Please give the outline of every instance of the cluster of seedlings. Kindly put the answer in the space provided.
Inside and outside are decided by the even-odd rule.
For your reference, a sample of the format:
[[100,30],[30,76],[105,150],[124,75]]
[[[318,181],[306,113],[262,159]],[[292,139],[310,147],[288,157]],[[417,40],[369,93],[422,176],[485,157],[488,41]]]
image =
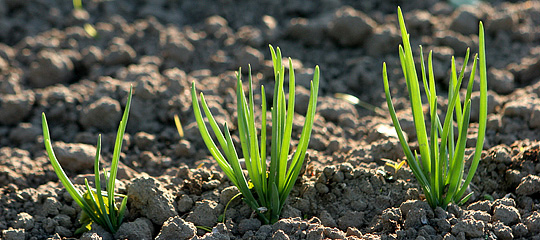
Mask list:
[[[461,71],[458,76],[453,56],[446,113],[443,121],[437,113],[437,99],[431,51],[428,56],[427,70],[422,57],[421,66],[421,76],[425,92],[429,105],[429,139],[420,92],[419,81],[408,35],[401,10],[398,7],[398,17],[403,43],[399,47],[399,55],[404,76],[406,80],[415,127],[418,137],[419,153],[411,150],[401,128],[391,99],[385,63],[383,66],[383,78],[388,109],[406,157],[406,161],[422,188],[428,203],[433,209],[441,206],[444,210],[451,203],[462,204],[468,200],[472,193],[464,195],[477,169],[485,136],[487,109],[487,82],[484,31],[482,23],[479,24],[479,54],[474,56],[473,64],[463,104],[459,94],[469,56],[468,49]],[[262,104],[261,129],[257,129],[255,122],[255,110],[252,83],[251,69],[249,69],[249,87],[247,99],[244,93],[240,69],[237,73],[237,125],[243,159],[238,156],[227,123],[223,123],[223,130],[213,117],[202,93],[199,102],[194,82],[191,88],[192,106],[200,133],[209,151],[227,177],[239,190],[243,200],[248,205],[264,224],[272,224],[278,221],[287,198],[300,174],[308,146],[315,117],[319,84],[319,67],[316,67],[311,85],[309,103],[302,132],[294,153],[289,156],[292,133],[295,99],[295,76],[292,62],[289,57],[288,102],[284,88],[285,80],[285,70],[280,49],[270,46],[274,70],[275,83],[271,113],[271,125],[270,148],[267,153],[266,114],[267,110],[265,90],[261,85]],[[94,169],[95,175],[95,189],[85,182],[86,190],[83,194],[76,189],[63,170],[55,156],[52,146],[45,114],[41,115],[44,141],[49,158],[58,177],[68,192],[83,211],[80,221],[82,225],[78,232],[89,230],[92,223],[97,223],[114,234],[122,223],[127,201],[126,195],[115,194],[115,183],[123,137],[129,114],[132,92],[130,91],[126,107],[118,129],[110,171],[103,171],[106,193],[102,192],[101,176],[99,166],[101,143],[101,137],[98,138]],[[465,153],[471,108],[471,96],[477,65],[479,69],[480,83],[479,127],[475,150],[469,171],[464,177]],[[208,131],[207,122],[212,129],[214,137]],[[454,132],[456,126],[458,135],[455,141]],[[206,114],[207,124],[203,118],[202,110]],[[117,205],[116,198],[122,198],[121,202]],[[248,172],[246,177],[242,164]],[[219,146],[215,144],[214,139],[218,140]]]

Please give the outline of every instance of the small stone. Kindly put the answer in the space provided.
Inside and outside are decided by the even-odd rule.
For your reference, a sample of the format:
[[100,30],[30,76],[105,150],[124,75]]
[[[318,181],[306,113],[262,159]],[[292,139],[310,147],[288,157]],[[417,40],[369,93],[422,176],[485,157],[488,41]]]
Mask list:
[[72,231],[69,229],[63,226],[56,226],[54,232],[58,234],[63,237],[72,237],[73,235]]
[[118,230],[113,236],[117,239],[152,239],[153,226],[151,221],[146,218],[138,218],[132,222],[126,222],[122,224]]
[[[447,46],[451,48],[455,52],[454,55],[465,56],[467,49],[474,44],[471,38],[452,31],[441,31],[435,33],[435,39],[438,44],[443,46]],[[451,59],[451,58],[446,57],[441,59],[447,61]]]
[[62,226],[66,228],[68,228],[72,227],[72,222],[70,217],[64,214],[60,214],[56,216],[53,219],[58,222],[60,226]]
[[459,221],[452,227],[451,231],[453,235],[457,235],[461,233],[464,233],[466,237],[470,238],[474,238],[481,237],[484,235],[484,231],[486,226],[484,222],[472,219],[464,219]]
[[9,139],[14,142],[22,145],[26,143],[30,143],[35,142],[37,137],[42,135],[42,133],[41,129],[29,123],[19,123],[17,127],[11,131],[10,136],[9,134]]
[[531,195],[540,192],[540,177],[536,175],[529,175],[527,176],[521,180],[521,182],[517,188],[515,192],[519,195]]
[[59,210],[62,205],[56,198],[52,197],[47,197],[44,202],[41,211],[39,211],[42,215],[43,216],[54,216],[59,214]]
[[179,143],[175,145],[174,150],[175,155],[179,157],[188,157],[193,155],[196,153],[196,149],[193,146],[190,141],[185,139],[181,139]]
[[324,35],[325,21],[314,21],[309,19],[303,18],[292,18],[286,30],[286,35],[294,39],[299,40],[306,45],[311,46],[316,46],[321,44],[323,39],[324,39]]
[[156,138],[154,135],[144,132],[139,132],[135,134],[134,138],[134,142],[137,147],[142,150],[148,150],[154,142]]
[[104,52],[104,61],[106,65],[126,65],[132,62],[136,58],[136,53],[134,49],[126,43],[124,39],[116,37],[111,41],[113,42]]
[[528,119],[532,112],[531,111],[532,108],[529,108],[528,103],[520,100],[514,100],[516,101],[511,101],[505,104],[502,111],[504,116],[511,117],[520,117]]
[[326,120],[330,121],[339,122],[340,116],[349,113],[353,115],[351,116],[358,119],[358,113],[354,105],[344,101],[333,98],[328,97],[324,98],[321,98],[317,107],[318,113],[326,119]]
[[515,207],[511,206],[501,205],[497,205],[499,206],[495,206],[493,212],[492,221],[500,221],[504,223],[506,225],[510,226],[520,221],[521,217],[519,212]]
[[264,43],[263,35],[261,30],[255,27],[251,26],[247,25],[249,26],[244,26],[240,27],[236,33],[236,37],[241,41],[253,47],[259,47],[263,45]]
[[160,232],[156,238],[156,240],[179,239],[179,240],[190,239],[194,237],[196,233],[197,229],[193,223],[184,221],[183,219],[178,216],[169,218],[164,224]]
[[337,224],[333,217],[325,210],[321,211],[321,212],[319,217],[322,225],[330,227],[337,227]]
[[151,220],[154,223],[161,226],[166,220],[177,215],[176,209],[173,204],[174,198],[170,192],[170,191],[162,187],[161,183],[157,180],[151,177],[140,177],[135,179],[134,179],[128,187],[128,192],[129,200],[133,206],[137,206],[133,209],[140,212],[144,216]]
[[508,94],[514,91],[515,86],[514,83],[514,75],[510,72],[506,70],[502,70],[495,68],[490,68],[488,72],[488,79],[490,80],[490,84],[489,87],[499,94]]
[[373,32],[370,36],[366,41],[365,45],[369,56],[377,57],[382,56],[389,53],[393,53],[399,44],[401,39],[400,35],[399,35],[398,31],[394,25],[385,25],[380,27],[375,28]]
[[468,218],[481,221],[488,222],[491,220],[491,215],[490,217],[489,213],[482,211],[470,210],[466,210],[463,215],[463,218]]
[[33,92],[26,92],[23,94],[7,94],[9,95],[0,94],[0,124],[10,125],[19,123],[30,114],[33,105],[35,101],[35,98]]
[[504,12],[498,12],[498,14],[491,15],[492,19],[488,22],[487,21],[486,28],[487,30],[492,32],[503,31],[509,31],[513,29],[518,20],[517,21],[517,16],[511,13],[503,11]]
[[87,232],[86,232],[81,236],[81,240],[85,239],[86,240],[114,240],[113,235],[107,230],[100,225],[94,222],[91,226],[91,230]]
[[53,146],[56,156],[59,162],[63,169],[76,172],[92,169],[94,165],[96,149],[95,147],[87,144],[77,143],[71,143],[55,142]]
[[491,202],[488,200],[483,200],[485,201],[480,201],[473,203],[470,206],[469,204],[468,210],[475,210],[482,211],[490,213],[491,211]]
[[535,127],[536,129],[540,128],[540,106],[536,105],[535,105],[532,111],[531,115],[529,119],[529,127],[534,129]]
[[479,18],[477,13],[477,8],[471,5],[462,5],[455,11],[451,18],[452,18],[449,29],[466,35],[473,34],[478,34],[478,26]]
[[83,65],[87,68],[93,67],[95,63],[96,64],[102,61],[103,61],[103,54],[100,48],[99,48],[95,46],[90,46],[87,48],[83,49],[81,53],[82,55],[82,61]]
[[205,21],[205,29],[206,33],[210,35],[214,35],[219,32],[224,30],[222,29],[227,28],[228,28],[228,21],[224,18],[218,15],[213,15],[215,16],[208,17]]
[[68,56],[57,51],[47,50],[41,50],[37,55],[36,61],[31,63],[30,68],[28,75],[28,79],[31,86],[38,88],[41,88],[59,83],[65,83],[69,81],[73,76],[74,64]]
[[326,227],[323,232],[325,237],[332,239],[345,239],[346,235],[344,232],[337,228],[335,228]]
[[536,211],[534,212],[523,220],[523,222],[531,233],[535,234],[540,232],[540,212],[538,211]]
[[324,239],[323,236],[324,228],[322,227],[314,227],[316,228],[309,229],[306,235],[306,240],[319,240]]
[[350,227],[356,228],[360,228],[362,225],[364,221],[364,214],[363,212],[351,211],[353,212],[348,212],[341,217],[337,220],[337,223],[340,229],[346,229]]
[[505,240],[509,240],[514,239],[514,237],[512,233],[512,229],[509,227],[500,222],[494,224],[493,230],[498,239]]
[[524,223],[519,223],[513,226],[512,227],[512,232],[515,238],[516,236],[517,238],[526,236],[529,232],[528,228],[527,227]]
[[[239,191],[237,187],[235,186],[229,186],[221,191],[220,198],[220,202],[223,206],[224,205],[228,204],[231,199],[238,194],[239,194]],[[235,205],[231,205],[229,206],[233,206]]]
[[16,229],[10,228],[6,230],[2,230],[2,239],[9,240],[25,240],[26,238],[26,233],[25,229]]
[[243,69],[248,70],[248,65],[250,65],[252,70],[252,71],[256,71],[260,69],[262,65],[261,66],[263,59],[264,61],[264,55],[258,50],[254,48],[247,46],[243,48],[236,52],[235,56],[236,62],[236,66],[240,67]]
[[346,6],[341,8],[336,11],[333,18],[328,26],[328,31],[329,35],[338,41],[341,45],[346,46],[353,46],[362,44],[369,36],[373,30],[376,26],[376,22],[368,16],[362,12],[358,11],[351,7]]
[[80,123],[86,128],[94,127],[100,130],[105,131],[114,131],[120,121],[122,116],[120,104],[118,101],[106,96],[101,98],[95,102],[91,103],[88,107],[83,110],[80,116]]
[[198,226],[212,226],[217,221],[219,214],[223,211],[223,206],[219,204],[214,201],[208,200],[205,199],[199,202],[196,202],[195,206],[192,211],[186,218],[186,220],[192,222]]
[[25,212],[24,212],[17,214],[17,218],[13,226],[16,228],[21,228],[27,230],[31,230],[34,226],[34,217],[29,214]]
[[49,217],[48,217],[43,220],[42,225],[43,229],[48,233],[54,233],[57,226],[58,226],[58,222],[53,219]]
[[284,231],[280,229],[281,230],[277,230],[272,236],[272,239],[279,240],[289,240],[290,238],[286,235]]
[[193,202],[192,198],[191,198],[187,195],[182,195],[178,201],[177,203],[177,207],[179,212],[186,212],[190,210],[193,206],[194,202]]
[[252,218],[248,219],[245,219],[241,220],[238,226],[238,230],[242,235],[248,231],[255,231],[259,229],[261,225],[261,223],[258,219]]

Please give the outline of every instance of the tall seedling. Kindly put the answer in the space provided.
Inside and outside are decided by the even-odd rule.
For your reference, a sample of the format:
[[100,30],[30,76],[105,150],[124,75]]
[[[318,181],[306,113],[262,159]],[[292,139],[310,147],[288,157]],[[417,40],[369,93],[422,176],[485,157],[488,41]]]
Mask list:
[[[115,193],[115,183],[124,133],[127,123],[130,107],[132,95],[132,90],[130,89],[128,100],[117,132],[110,172],[104,171],[104,175],[106,184],[106,193],[102,193],[99,168],[99,161],[101,149],[101,135],[99,135],[97,145],[94,165],[95,183],[95,189],[91,189],[86,178],[85,181],[86,192],[82,195],[75,187],[65,173],[55,155],[52,146],[52,141],[50,137],[47,121],[44,112],[42,115],[42,123],[44,142],[47,153],[55,172],[65,188],[74,200],[83,210],[80,221],[83,225],[76,233],[83,232],[89,230],[93,221],[107,229],[112,233],[116,233],[123,220],[127,202],[127,196]],[[117,208],[115,197],[121,197],[122,199],[119,209]]]
[[279,218],[281,211],[288,196],[294,185],[302,167],[311,134],[316,108],[319,83],[319,67],[315,66],[315,71],[310,91],[310,98],[303,129],[296,150],[291,159],[289,159],[289,147],[291,140],[295,100],[295,77],[291,59],[289,57],[289,101],[285,101],[284,82],[285,69],[282,63],[281,51],[270,46],[274,69],[275,79],[272,113],[272,125],[270,159],[270,166],[267,165],[266,134],[266,112],[267,108],[264,86],[261,86],[262,104],[262,119],[259,139],[255,124],[254,103],[252,85],[251,68],[249,72],[249,90],[247,100],[244,92],[241,79],[240,69],[237,73],[237,91],[238,131],[243,155],[249,179],[245,176],[233,143],[227,123],[224,123],[223,132],[214,119],[206,103],[203,93],[200,93],[202,107],[224,154],[218,149],[206,127],[199,104],[194,83],[191,90],[194,113],[202,137],[210,152],[226,175],[241,192],[244,200],[258,215],[265,224],[275,223]]
[[[469,48],[467,51],[464,63],[458,78],[454,57],[452,57],[451,73],[448,97],[448,106],[444,122],[441,121],[437,113],[437,98],[432,62],[432,51],[428,56],[428,72],[426,72],[421,46],[420,50],[422,58],[421,65],[421,76],[429,106],[429,114],[431,123],[429,139],[425,122],[420,93],[419,81],[410,44],[401,9],[398,6],[398,17],[403,43],[399,48],[399,57],[406,82],[419,146],[420,158],[415,150],[414,154],[409,147],[397,118],[390,93],[385,62],[383,65],[383,76],[385,93],[388,107],[395,128],[406,156],[407,162],[421,186],[432,209],[439,206],[445,209],[449,203],[463,204],[471,197],[473,193],[463,196],[475,173],[479,163],[483,146],[486,129],[487,111],[487,83],[484,29],[482,22],[479,23],[479,54],[475,55],[465,98],[462,105],[459,93],[467,64],[469,59]],[[465,152],[471,107],[471,95],[477,67],[477,62],[479,67],[480,85],[479,124],[475,150],[469,170],[464,181]],[[457,124],[458,136],[456,143],[454,136],[454,117]]]

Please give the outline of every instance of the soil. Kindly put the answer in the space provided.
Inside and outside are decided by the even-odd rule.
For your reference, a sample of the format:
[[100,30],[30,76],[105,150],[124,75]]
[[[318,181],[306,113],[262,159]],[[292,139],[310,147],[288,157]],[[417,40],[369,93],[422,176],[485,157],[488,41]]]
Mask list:
[[[30,1],[0,0],[0,239],[403,239],[540,239],[540,1],[493,1],[457,6],[445,1],[360,1],[342,0],[246,1],[95,0],[83,1],[84,9],[74,10],[69,1],[42,0]],[[397,51],[400,42],[396,11],[398,4],[403,9],[413,45],[432,50],[441,108],[445,108],[451,56],[455,55],[460,68],[467,46],[477,53],[479,20],[485,23],[489,89],[489,109],[487,134],[481,161],[471,186],[472,198],[462,206],[450,205],[447,210],[429,208],[416,180],[407,165],[396,172],[386,165],[384,159],[402,161],[404,156],[386,111],[381,74],[383,61],[387,62],[392,93],[401,123],[413,147],[417,144]],[[235,123],[235,70],[252,65],[255,86],[265,85],[270,98],[273,91],[273,74],[268,44],[281,47],[284,55],[292,57],[297,75],[297,116],[293,134],[298,140],[309,94],[309,84],[315,65],[321,68],[320,98],[306,165],[285,205],[281,220],[272,225],[262,225],[247,205],[237,198],[231,202],[222,221],[225,206],[238,191],[224,175],[208,152],[199,134],[192,111],[189,89],[192,81],[204,93],[218,123]],[[91,176],[97,136],[103,133],[102,166],[110,164],[117,126],[131,85],[134,93],[119,169],[118,192],[129,196],[127,217],[114,236],[95,224],[87,234],[75,235],[81,210],[61,185],[45,153],[41,128],[41,113],[47,114],[55,151],[67,174],[80,187]],[[478,94],[473,94],[472,122],[466,160],[471,156],[476,137]],[[376,108],[365,108],[334,97],[334,93],[348,93]],[[181,139],[174,125],[174,114],[180,115],[185,134]],[[96,36],[85,30],[86,23],[95,28]],[[212,232],[203,231],[200,226],[212,227]]]

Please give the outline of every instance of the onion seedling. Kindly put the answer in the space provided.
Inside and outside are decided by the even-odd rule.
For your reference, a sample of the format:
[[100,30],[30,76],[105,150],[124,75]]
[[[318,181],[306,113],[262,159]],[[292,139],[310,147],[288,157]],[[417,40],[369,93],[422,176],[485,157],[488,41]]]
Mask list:
[[210,125],[221,147],[224,154],[218,149],[206,127],[199,104],[194,82],[191,89],[193,109],[198,126],[203,139],[210,152],[226,175],[242,194],[244,200],[258,215],[264,224],[276,223],[286,200],[295,183],[303,164],[312,130],[316,108],[319,83],[319,67],[315,66],[315,72],[311,83],[309,103],[302,132],[296,150],[289,160],[289,149],[292,134],[295,98],[295,77],[292,62],[289,57],[289,98],[287,103],[285,99],[284,82],[285,69],[282,62],[281,51],[270,46],[275,76],[275,85],[273,99],[273,107],[271,108],[272,120],[271,147],[270,152],[270,166],[267,165],[266,104],[265,88],[261,85],[262,109],[262,119],[260,133],[260,145],[255,124],[254,102],[252,85],[251,68],[249,72],[249,96],[247,100],[244,94],[240,69],[237,73],[237,118],[238,130],[243,156],[248,174],[249,182],[243,172],[227,123],[224,123],[222,132],[211,113],[202,92],[200,94],[201,104]]
[[[471,197],[472,193],[463,196],[477,169],[480,159],[486,130],[487,108],[487,83],[484,29],[482,22],[479,23],[479,54],[475,55],[464,101],[462,106],[459,93],[469,57],[469,48],[467,51],[462,69],[458,78],[454,57],[452,57],[451,72],[448,97],[448,105],[444,122],[441,121],[437,113],[437,99],[432,62],[432,51],[428,56],[428,69],[427,78],[421,46],[420,50],[422,58],[421,65],[421,75],[426,96],[429,104],[430,128],[430,136],[429,141],[425,124],[420,93],[419,81],[410,44],[401,9],[398,6],[398,17],[403,43],[399,48],[399,54],[402,68],[406,82],[416,131],[419,145],[420,157],[417,152],[412,152],[408,145],[396,115],[390,93],[385,62],[383,65],[383,73],[384,87],[388,108],[408,164],[424,191],[427,201],[433,209],[439,206],[445,210],[449,203],[463,204]],[[465,152],[471,107],[471,96],[478,60],[480,83],[479,119],[478,133],[474,155],[468,172],[464,181]],[[458,135],[457,142],[454,142],[454,115],[457,125]]]
[[[52,147],[52,143],[45,114],[42,114],[42,123],[44,142],[47,153],[55,172],[65,188],[74,200],[83,210],[80,221],[83,225],[76,233],[84,232],[90,229],[92,222],[95,222],[107,229],[112,233],[116,233],[123,220],[126,208],[127,200],[127,195],[115,194],[115,183],[124,133],[127,123],[130,107],[132,95],[132,90],[130,89],[128,100],[118,129],[115,143],[111,168],[109,172],[104,171],[104,175],[106,186],[106,193],[102,193],[99,168],[99,161],[101,149],[101,134],[98,138],[94,165],[95,181],[95,189],[91,189],[86,178],[85,181],[86,192],[82,195],[75,187],[65,173],[56,157]],[[114,197],[121,197],[122,201],[118,209]]]

